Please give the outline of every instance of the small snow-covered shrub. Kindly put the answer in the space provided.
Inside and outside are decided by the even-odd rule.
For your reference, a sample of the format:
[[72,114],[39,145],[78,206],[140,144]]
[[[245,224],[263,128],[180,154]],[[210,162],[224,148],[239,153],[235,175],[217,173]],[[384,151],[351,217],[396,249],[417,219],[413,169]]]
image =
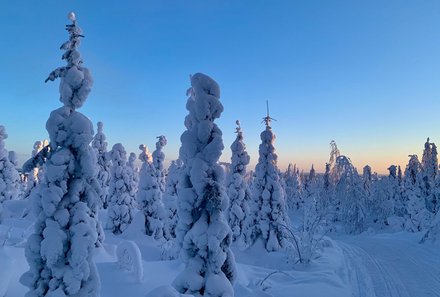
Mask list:
[[134,241],[126,240],[118,244],[116,251],[118,262],[120,268],[134,273],[135,278],[136,282],[142,282],[143,278],[143,270],[142,259],[140,251],[137,245]]

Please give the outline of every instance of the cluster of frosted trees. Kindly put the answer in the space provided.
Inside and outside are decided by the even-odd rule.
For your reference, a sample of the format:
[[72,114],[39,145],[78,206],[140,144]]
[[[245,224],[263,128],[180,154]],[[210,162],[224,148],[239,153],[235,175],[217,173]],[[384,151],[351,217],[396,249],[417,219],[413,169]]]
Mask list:
[[35,142],[30,160],[23,165],[27,180],[19,179],[16,154],[5,149],[6,130],[0,125],[0,218],[5,201],[23,199],[32,201],[36,224],[35,233],[29,237],[26,249],[29,271],[22,276],[21,282],[30,288],[27,296],[99,296],[99,277],[92,259],[93,249],[104,241],[104,233],[98,218],[99,210],[106,210],[107,218],[104,228],[117,235],[125,232],[138,212],[143,218],[142,229],[145,235],[161,243],[172,242],[172,246],[186,267],[172,283],[176,292],[201,296],[233,296],[233,283],[236,278],[235,262],[231,244],[244,250],[259,241],[268,252],[292,249],[299,262],[310,262],[321,237],[327,232],[341,231],[354,234],[368,230],[390,228],[424,233],[422,241],[440,236],[440,183],[436,145],[427,140],[421,161],[412,154],[403,174],[399,166],[390,165],[388,176],[379,176],[367,165],[360,176],[347,156],[341,155],[335,142],[331,142],[330,158],[324,174],[317,174],[313,168],[306,174],[290,164],[284,173],[278,168],[274,134],[269,113],[264,119],[265,127],[260,136],[259,157],[254,173],[246,172],[250,161],[239,120],[236,129],[236,139],[231,145],[232,157],[226,174],[219,162],[223,149],[222,132],[215,122],[223,111],[218,84],[211,77],[198,73],[192,76],[186,107],[188,111],[178,160],[171,161],[167,170],[164,163],[167,140],[163,135],[157,137],[156,148],[152,155],[145,144],[139,145],[140,153],[128,155],[123,145],[119,142],[108,151],[102,122],[98,122],[96,135],[89,119],[77,111],[86,101],[93,82],[89,70],[84,67],[78,48],[83,35],[76,23],[75,14],[68,15],[72,23],[66,26],[70,38],[61,47],[66,65],[53,70],[46,81],[60,79],[60,99],[62,106],[51,113],[46,125],[51,142]]

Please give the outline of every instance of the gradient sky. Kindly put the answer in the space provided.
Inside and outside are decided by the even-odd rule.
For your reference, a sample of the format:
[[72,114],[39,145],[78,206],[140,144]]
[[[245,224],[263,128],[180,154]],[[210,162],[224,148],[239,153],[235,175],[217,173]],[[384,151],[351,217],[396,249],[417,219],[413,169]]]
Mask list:
[[276,145],[280,167],[285,168],[290,161],[307,171],[312,164],[321,172],[329,156],[329,142],[334,138],[343,154],[349,156],[358,169],[368,163],[378,173],[384,173],[390,164],[406,165],[408,153],[421,155],[426,137],[430,136],[433,142],[440,143],[440,1],[387,0],[251,1],[204,0],[164,1],[137,0],[127,1],[54,0],[34,1],[15,0],[0,2],[1,45],[0,50],[0,124],[5,125],[9,134],[7,148],[18,152],[23,158],[30,154],[34,141],[47,138],[45,123],[51,111],[61,106],[58,91],[59,81],[45,84],[44,80],[54,68],[64,65],[59,47],[68,37],[64,28],[68,11],[75,11],[85,36],[80,49],[86,66],[92,71],[95,83],[89,98],[81,111],[94,122],[102,121],[110,145],[121,141],[128,151],[139,152],[138,145],[143,142],[153,150],[157,135],[166,134],[169,145],[164,149],[168,159],[177,158],[186,110],[185,105],[190,73],[202,72],[211,76],[220,84],[225,111],[218,123],[224,134],[225,150],[221,160],[228,161],[230,157],[230,145],[234,139],[235,120],[240,119],[253,166],[258,158],[259,133],[265,128],[261,121],[265,113],[265,100],[269,99],[272,116],[277,120],[272,126],[277,138]]

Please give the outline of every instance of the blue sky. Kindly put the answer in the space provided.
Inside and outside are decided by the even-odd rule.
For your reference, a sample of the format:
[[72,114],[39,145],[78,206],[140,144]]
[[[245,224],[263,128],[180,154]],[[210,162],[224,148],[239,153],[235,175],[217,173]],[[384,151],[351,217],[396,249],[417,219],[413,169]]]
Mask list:
[[59,107],[58,82],[43,83],[50,71],[63,64],[59,47],[68,37],[63,26],[68,23],[66,16],[69,11],[75,11],[85,35],[81,48],[85,66],[91,69],[95,82],[91,95],[81,111],[94,122],[102,120],[110,145],[121,141],[128,150],[138,153],[138,144],[145,143],[152,149],[158,135],[165,134],[169,143],[165,151],[168,160],[177,157],[186,109],[185,105],[190,73],[203,72],[217,80],[221,87],[224,112],[218,123],[224,134],[224,161],[229,160],[236,118],[241,121],[248,150],[254,165],[258,157],[259,134],[264,127],[260,120],[265,114],[265,100],[269,99],[272,116],[278,120],[273,123],[280,168],[285,168],[289,162],[298,164],[300,168],[308,169],[312,163],[322,172],[329,155],[329,141],[336,140],[342,153],[350,157],[359,169],[367,163],[382,174],[390,164],[406,165],[407,154],[420,154],[427,136],[433,141],[440,144],[440,1],[383,0],[361,1],[258,1],[193,0],[179,1],[62,1],[56,0],[34,1],[1,1],[0,8],[0,25],[2,29],[0,56],[0,124],[5,125],[9,134],[6,147],[22,155],[30,154],[34,141],[48,137],[45,124],[51,110]]

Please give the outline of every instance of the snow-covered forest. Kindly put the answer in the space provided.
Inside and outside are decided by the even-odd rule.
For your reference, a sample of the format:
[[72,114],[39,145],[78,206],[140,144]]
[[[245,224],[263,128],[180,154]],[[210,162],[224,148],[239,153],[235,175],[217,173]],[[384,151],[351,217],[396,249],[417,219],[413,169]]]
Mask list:
[[[69,39],[61,45],[63,65],[51,72],[45,82],[59,81],[60,107],[51,112],[46,124],[48,140],[38,139],[31,149],[32,157],[20,168],[15,154],[8,146],[7,127],[0,126],[0,297],[125,296],[173,297],[182,296],[239,297],[262,296],[440,296],[440,179],[437,147],[433,140],[421,135],[420,151],[409,156],[405,169],[390,163],[387,175],[378,175],[368,164],[358,169],[335,141],[330,141],[328,161],[323,172],[316,172],[312,163],[306,172],[291,163],[285,171],[278,168],[276,148],[276,124],[267,110],[261,128],[258,162],[252,169],[246,143],[246,131],[237,119],[235,131],[222,131],[217,122],[224,110],[221,100],[221,86],[212,78],[202,72],[191,75],[186,96],[186,117],[181,119],[185,126],[180,138],[179,158],[166,164],[167,136],[138,140],[156,144],[151,153],[146,144],[140,144],[138,154],[127,152],[122,143],[108,144],[104,124],[98,119],[90,119],[79,111],[92,91],[93,79],[79,50],[84,35],[73,12],[66,27]],[[231,160],[227,163],[218,161],[224,150],[231,150]],[[234,143],[223,143],[223,133],[236,135]]]

